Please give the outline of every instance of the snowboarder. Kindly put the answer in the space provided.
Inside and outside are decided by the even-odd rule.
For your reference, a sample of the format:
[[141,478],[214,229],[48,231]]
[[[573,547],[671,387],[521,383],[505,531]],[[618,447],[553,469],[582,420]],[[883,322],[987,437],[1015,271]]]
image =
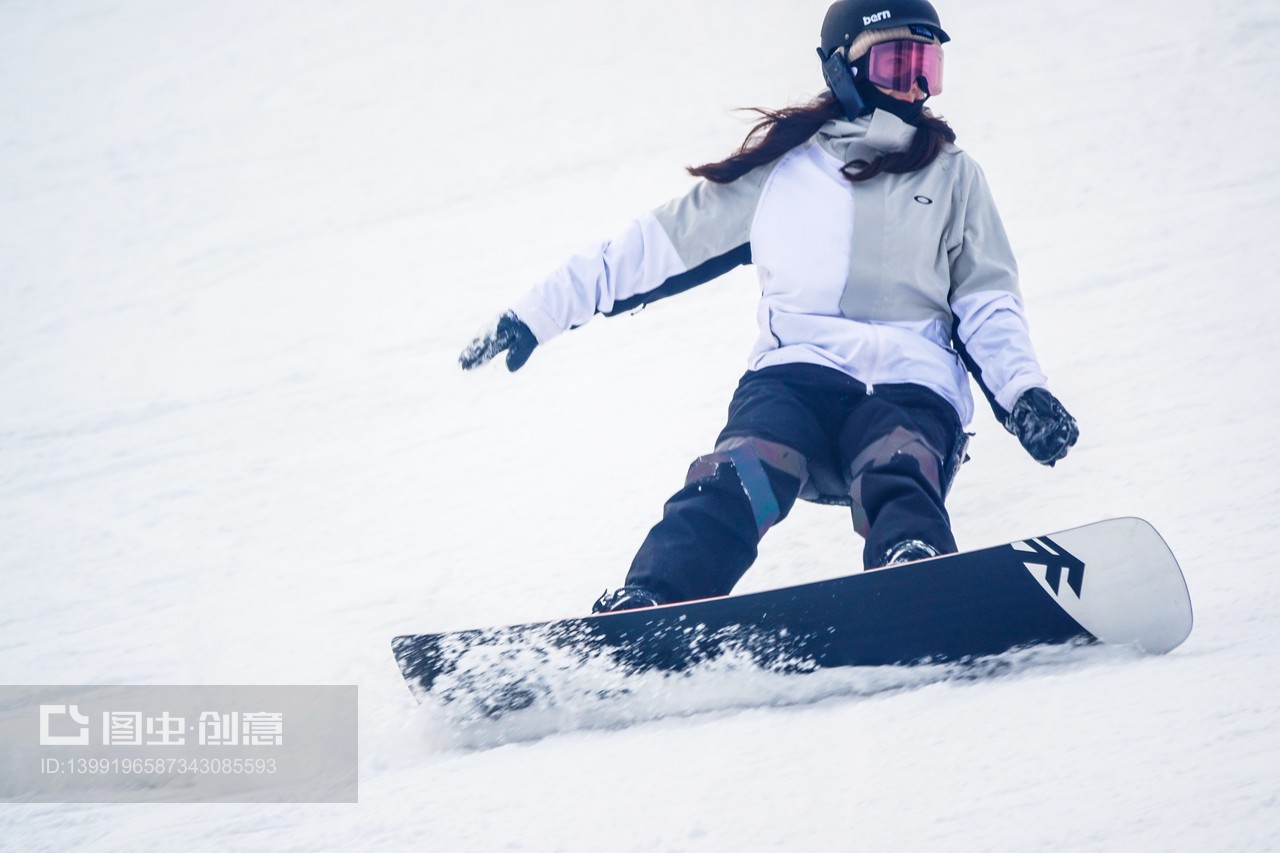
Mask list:
[[967,373],[972,371],[1000,420],[1036,461],[1052,466],[1077,442],[1078,425],[1047,387],[1028,333],[1013,254],[983,174],[973,159],[955,145],[955,133],[924,104],[943,89],[943,44],[949,41],[933,6],[924,0],[837,0],[824,17],[818,50],[828,90],[808,104],[766,111],[736,154],[688,171],[701,179],[689,193],[639,218],[593,254],[575,257],[530,291],[460,355],[463,369],[474,369],[505,351],[508,370],[520,369],[536,347],[600,314],[613,315],[686,290],[743,263],[754,263],[760,278],[759,335],[712,453],[697,459],[632,561],[624,586],[595,602],[596,613],[728,594],[755,559],[760,539],[800,498],[850,506],[854,528],[865,540],[863,566],[872,568],[956,551],[945,496],[964,458],[973,406]]

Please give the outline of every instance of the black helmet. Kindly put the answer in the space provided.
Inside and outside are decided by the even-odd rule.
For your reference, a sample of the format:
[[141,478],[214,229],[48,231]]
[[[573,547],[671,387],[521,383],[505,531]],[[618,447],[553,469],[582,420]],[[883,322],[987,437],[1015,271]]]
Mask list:
[[[936,10],[927,0],[837,0],[827,11],[821,28],[821,46],[824,56],[829,57],[836,48],[848,48],[863,30],[905,27],[922,27],[943,43],[950,41],[949,37],[941,27]],[[846,57],[851,60],[858,57]]]
[[895,104],[882,97],[861,79],[854,81],[858,71],[853,68],[874,44],[889,40],[903,39],[941,44],[951,40],[940,24],[936,10],[928,0],[838,0],[829,7],[823,22],[818,53],[823,65],[824,79],[850,119],[872,112],[868,100],[899,114],[913,124],[919,113],[920,106]]

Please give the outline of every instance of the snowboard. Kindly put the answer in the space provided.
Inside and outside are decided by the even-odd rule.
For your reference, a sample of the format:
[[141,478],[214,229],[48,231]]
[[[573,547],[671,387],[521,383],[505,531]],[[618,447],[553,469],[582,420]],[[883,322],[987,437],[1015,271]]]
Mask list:
[[463,697],[494,718],[537,702],[539,670],[605,667],[611,672],[680,671],[733,651],[763,668],[798,672],[831,667],[961,663],[1044,644],[1095,643],[1130,645],[1150,654],[1166,653],[1184,641],[1193,626],[1188,590],[1175,556],[1155,529],[1140,518],[1115,518],[1044,536],[779,589],[524,625],[394,637],[391,647],[403,675],[419,701],[430,699],[446,704]]

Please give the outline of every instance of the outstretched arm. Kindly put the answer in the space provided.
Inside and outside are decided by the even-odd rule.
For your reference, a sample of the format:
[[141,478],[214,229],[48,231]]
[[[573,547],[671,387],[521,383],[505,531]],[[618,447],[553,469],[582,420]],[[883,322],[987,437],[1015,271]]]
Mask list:
[[700,181],[685,195],[630,223],[622,234],[574,257],[525,294],[461,355],[464,370],[482,365],[504,350],[508,352],[508,369],[521,367],[534,347],[589,321],[595,314],[614,315],[684,291],[712,279],[741,264],[750,263],[750,226],[763,182],[772,167],[766,165],[727,185]]

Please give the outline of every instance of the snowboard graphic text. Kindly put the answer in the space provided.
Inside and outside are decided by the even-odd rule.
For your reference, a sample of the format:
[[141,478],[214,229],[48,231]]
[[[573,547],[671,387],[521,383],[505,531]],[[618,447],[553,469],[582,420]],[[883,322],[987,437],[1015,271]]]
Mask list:
[[[1085,563],[1047,536],[1018,543],[1010,546],[1018,551],[1027,568],[1033,570],[1038,566],[1045,570],[1045,579],[1055,594],[1059,594],[1063,572],[1067,572],[1067,583],[1078,599],[1081,597],[1085,568]],[[1036,555],[1033,559],[1027,559],[1027,552],[1022,549],[1026,548]]]

